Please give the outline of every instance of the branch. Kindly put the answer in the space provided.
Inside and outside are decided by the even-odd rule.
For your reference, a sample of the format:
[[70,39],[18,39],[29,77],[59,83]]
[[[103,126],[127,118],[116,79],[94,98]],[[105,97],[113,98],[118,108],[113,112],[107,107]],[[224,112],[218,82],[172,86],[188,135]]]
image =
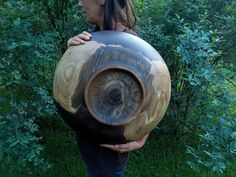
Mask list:
[[236,85],[231,79],[231,78],[235,77],[233,76],[229,78],[225,78],[225,80],[226,80],[235,87],[236,87]]

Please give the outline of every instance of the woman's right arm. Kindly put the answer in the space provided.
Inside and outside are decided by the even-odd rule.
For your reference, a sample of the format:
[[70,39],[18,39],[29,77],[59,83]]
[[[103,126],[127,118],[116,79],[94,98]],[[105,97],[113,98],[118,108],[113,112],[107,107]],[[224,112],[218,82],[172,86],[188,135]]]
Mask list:
[[68,48],[69,47],[73,46],[77,46],[85,43],[85,42],[90,40],[92,36],[91,34],[85,31],[80,34],[69,39],[67,43]]

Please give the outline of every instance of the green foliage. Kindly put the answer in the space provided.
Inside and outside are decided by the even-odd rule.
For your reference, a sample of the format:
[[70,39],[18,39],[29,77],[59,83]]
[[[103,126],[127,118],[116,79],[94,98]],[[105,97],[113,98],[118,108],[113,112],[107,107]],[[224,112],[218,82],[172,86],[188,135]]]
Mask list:
[[[138,17],[138,25],[137,30],[139,35],[158,50],[168,65],[172,80],[172,97],[167,115],[158,130],[191,139],[198,142],[197,146],[184,142],[188,145],[187,151],[191,159],[187,162],[191,167],[200,171],[206,167],[221,175],[230,164],[231,160],[235,159],[236,139],[235,133],[236,123],[236,104],[235,99],[236,77],[235,73],[236,55],[235,45],[236,33],[236,4],[233,0],[205,1],[151,0],[147,1],[141,0],[136,0],[135,4]],[[77,11],[75,1],[71,0],[60,1],[48,0],[13,0],[9,1],[5,0],[0,2],[0,30],[1,36],[0,47],[0,160],[2,169],[8,169],[8,173],[12,175],[23,169],[27,171],[27,168],[33,165],[44,170],[51,166],[41,157],[42,147],[42,126],[51,126],[48,120],[57,116],[53,103],[52,94],[52,84],[55,67],[58,60],[66,49],[67,39],[85,30],[92,32],[94,27],[87,24],[81,11]]]
[[42,25],[45,29],[47,31],[53,31],[57,33],[58,34],[57,38],[59,43],[59,47],[61,52],[58,58],[64,53],[67,48],[67,42],[69,38],[76,35],[85,30],[89,31],[93,31],[93,26],[88,24],[86,21],[84,16],[82,12],[77,10],[77,1],[71,0],[56,1],[52,0],[38,0],[37,2],[30,0],[30,2],[34,3],[37,7],[36,9],[41,11],[41,15],[40,16],[45,19],[44,23]]
[[[191,142],[193,141],[190,139],[184,139],[181,137],[175,137],[171,135],[160,135],[157,131],[153,131],[150,135],[143,148],[132,153],[131,152],[130,158],[126,172],[125,177],[173,177],[219,177],[219,175],[213,173],[207,169],[202,169],[200,175],[191,169],[189,167],[186,163],[187,157],[185,153],[185,147],[186,141]],[[51,120],[48,127],[44,127],[43,136],[46,137],[45,143],[45,149],[43,153],[44,157],[54,165],[45,173],[42,172],[34,168],[31,169],[32,173],[31,176],[44,177],[87,177],[86,169],[80,155],[77,150],[76,143],[74,140],[73,132],[69,131],[69,133],[67,127],[59,121],[56,122]],[[235,177],[236,172],[235,167],[228,169],[224,175],[224,177]],[[30,177],[24,171],[17,176],[24,177]],[[51,127],[57,127],[57,129],[53,129]],[[16,177],[14,176],[7,176],[10,177]]]
[[44,170],[50,166],[39,156],[43,148],[38,142],[41,138],[37,135],[38,127],[35,123],[35,120],[41,117],[49,117],[55,115],[55,110],[52,98],[48,95],[52,84],[52,78],[55,54],[56,33],[50,32],[45,32],[40,30],[40,18],[37,14],[34,4],[29,4],[19,1],[15,2],[5,2],[0,8],[0,14],[1,18],[0,23],[1,28],[0,31],[1,34],[0,47],[1,52],[0,57],[0,112],[0,153],[1,168],[7,169],[16,174],[21,168],[15,168],[18,164],[27,170],[26,165],[31,164],[39,167]]
[[224,171],[229,164],[230,166],[230,161],[228,160],[233,160],[236,154],[236,121],[232,119],[221,118],[218,122],[212,122],[210,119],[209,121],[204,123],[203,128],[206,131],[199,135],[201,136],[200,137],[201,143],[196,150],[194,148],[190,147],[188,148],[187,153],[191,154],[194,158],[192,161],[188,161],[188,164],[193,168],[197,170],[199,170],[200,166],[204,166],[209,168],[214,172],[221,174],[223,174]]
[[0,20],[1,32],[0,48],[1,52],[0,57],[0,125],[1,129],[0,142],[0,154],[1,170],[6,169],[5,173],[14,176],[21,170],[27,170],[30,164],[45,170],[51,166],[42,158],[41,153],[43,149],[41,142],[41,128],[37,125],[46,126],[40,123],[42,118],[56,118],[56,111],[53,103],[52,92],[52,84],[54,72],[57,61],[65,51],[68,38],[90,27],[85,21],[81,12],[76,15],[76,10],[74,2],[70,0],[62,1],[51,1],[40,0],[36,1],[28,0],[15,0],[13,1],[1,1],[0,6],[0,14],[2,18]]
[[231,71],[235,69],[235,59],[235,41],[230,40],[235,38],[235,11],[231,9],[236,6],[234,1],[217,1],[217,3],[210,1],[169,1],[154,0],[150,1],[145,1],[142,5],[138,4],[139,9],[138,12],[140,17],[139,30],[141,37],[151,43],[160,53],[166,62],[169,68],[172,80],[172,95],[169,109],[167,114],[168,120],[164,120],[158,130],[166,131],[177,132],[182,136],[193,136],[198,135],[200,143],[197,147],[188,147],[187,152],[193,157],[188,162],[191,167],[200,171],[201,167],[206,167],[217,173],[222,174],[233,158],[235,158],[235,125],[236,121],[233,117],[230,107],[235,99],[235,92],[230,91],[231,85],[235,90],[235,74]]

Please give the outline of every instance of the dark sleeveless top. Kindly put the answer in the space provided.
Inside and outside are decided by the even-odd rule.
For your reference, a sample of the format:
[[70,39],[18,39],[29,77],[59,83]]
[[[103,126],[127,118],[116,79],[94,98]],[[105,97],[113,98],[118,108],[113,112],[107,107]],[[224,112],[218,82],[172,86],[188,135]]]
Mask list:
[[[111,173],[121,169],[125,167],[128,161],[129,157],[129,153],[122,153],[116,152],[106,148],[100,146],[100,140],[95,137],[93,137],[93,134],[87,131],[86,127],[85,127],[78,121],[80,120],[73,117],[67,112],[63,110],[60,106],[61,105],[56,104],[56,105],[61,116],[68,125],[74,130],[76,134],[76,138],[78,145],[79,150],[85,163],[90,170],[104,172],[108,173],[111,172]],[[90,115],[87,110],[88,109],[84,109],[80,111],[80,115],[78,116],[82,116],[85,118]],[[135,35],[137,35],[133,30],[126,28],[122,31]]]
[[[82,132],[79,134],[86,134],[87,138],[98,143],[106,143],[101,140],[102,139],[96,139],[99,137],[94,138],[93,135],[93,133],[88,132],[88,131],[85,125],[82,124],[84,123],[80,121],[86,119],[86,123],[89,122],[89,119],[94,120],[95,120],[86,108],[85,103],[85,101],[83,101],[79,109],[79,115],[75,115],[71,114],[63,109],[59,104],[55,102],[57,108],[59,113],[66,123],[76,132]],[[132,29],[126,28],[122,31],[124,32],[132,34],[137,36],[137,35]],[[101,124],[100,128],[99,126],[97,126],[101,129],[103,128]],[[113,141],[108,139],[108,142],[112,142]],[[111,130],[114,131],[114,130],[115,129]],[[95,30],[96,32],[96,29]],[[81,118],[78,118],[79,117]]]

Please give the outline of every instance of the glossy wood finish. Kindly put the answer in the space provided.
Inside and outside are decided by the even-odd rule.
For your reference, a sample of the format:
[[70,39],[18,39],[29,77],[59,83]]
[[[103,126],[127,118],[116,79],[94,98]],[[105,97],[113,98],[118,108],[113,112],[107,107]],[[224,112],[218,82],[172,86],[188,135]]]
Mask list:
[[[65,53],[59,63],[55,73],[53,89],[54,97],[57,103],[67,112],[76,119],[80,120],[81,124],[88,127],[88,131],[94,132],[94,136],[99,136],[106,139],[106,135],[111,140],[113,136],[115,141],[120,142],[121,139],[127,141],[136,140],[152,130],[160,121],[163,117],[169,104],[171,85],[168,69],[164,61],[157,51],[145,41],[133,35],[124,32],[104,31],[92,33],[92,40],[83,45],[75,47],[70,47]],[[82,118],[80,112],[85,109],[87,115]],[[98,128],[103,126],[103,131]]]

